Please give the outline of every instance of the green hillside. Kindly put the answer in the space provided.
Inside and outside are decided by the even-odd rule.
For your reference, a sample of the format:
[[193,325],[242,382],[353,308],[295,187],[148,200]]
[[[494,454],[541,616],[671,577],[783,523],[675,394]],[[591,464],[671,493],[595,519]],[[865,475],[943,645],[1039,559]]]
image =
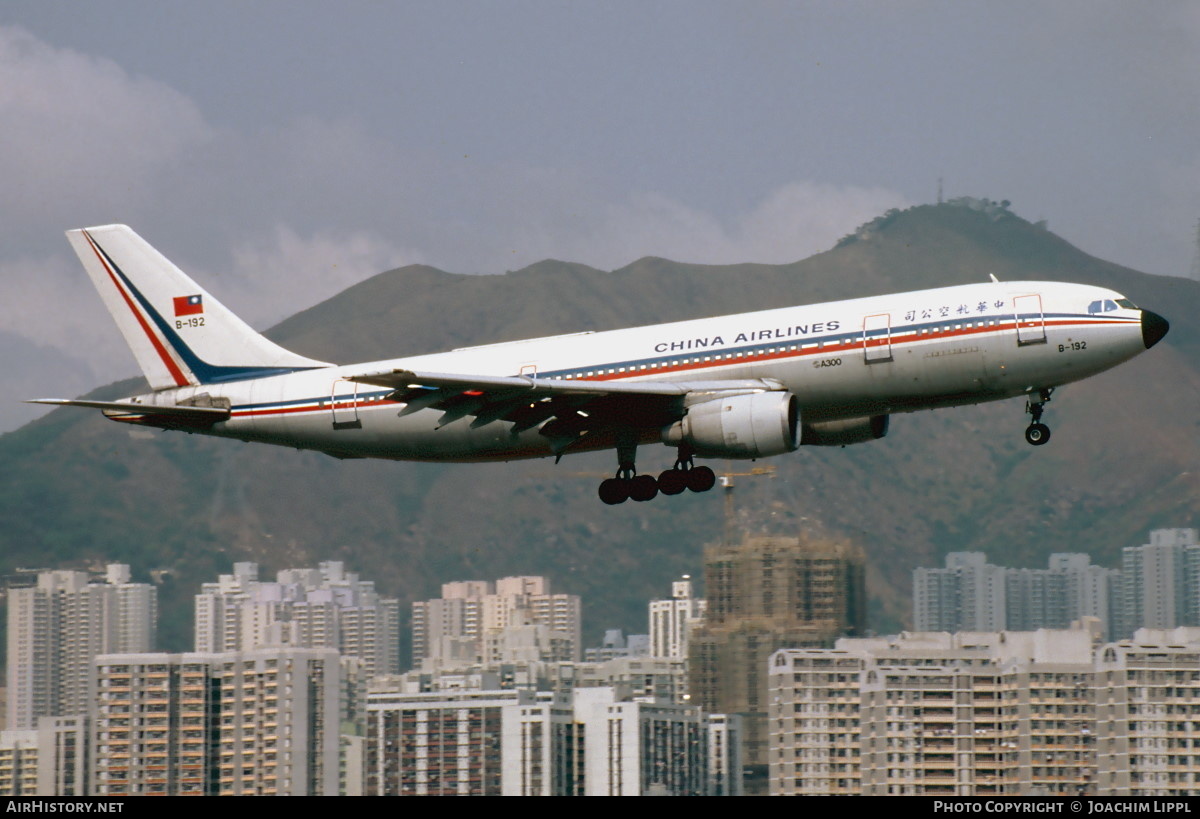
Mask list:
[[[737,527],[772,532],[814,526],[856,538],[869,554],[873,628],[890,631],[907,625],[910,572],[952,550],[983,549],[1007,565],[1042,565],[1050,551],[1082,550],[1113,566],[1122,546],[1142,543],[1149,527],[1200,525],[1200,341],[1200,283],[1138,273],[1091,257],[1004,209],[940,205],[889,213],[820,255],[789,265],[698,266],[648,258],[612,272],[549,260],[503,276],[462,276],[416,266],[385,272],[279,324],[268,335],[300,353],[333,361],[367,360],[581,329],[602,329],[984,280],[989,276],[1092,282],[1112,287],[1172,320],[1172,331],[1155,350],[1103,376],[1060,390],[1046,412],[1055,439],[1043,449],[1025,445],[1022,401],[895,417],[886,440],[846,449],[809,449],[771,460],[776,476],[738,478],[733,505]],[[190,648],[191,594],[236,560],[258,560],[268,571],[338,558],[405,601],[432,596],[443,581],[521,573],[550,575],[559,590],[583,595],[588,643],[606,626],[644,631],[646,600],[665,594],[678,573],[700,574],[702,545],[721,535],[724,505],[719,491],[606,508],[594,497],[599,475],[614,470],[611,452],[567,458],[555,468],[550,461],[478,466],[338,461],[320,455],[165,432],[130,431],[88,411],[64,409],[0,438],[0,523],[3,570],[123,560],[142,576],[166,569],[162,604],[166,648]],[[665,449],[641,451],[639,465],[648,472],[667,467],[674,453]],[[97,391],[113,397],[136,389],[127,382]]]

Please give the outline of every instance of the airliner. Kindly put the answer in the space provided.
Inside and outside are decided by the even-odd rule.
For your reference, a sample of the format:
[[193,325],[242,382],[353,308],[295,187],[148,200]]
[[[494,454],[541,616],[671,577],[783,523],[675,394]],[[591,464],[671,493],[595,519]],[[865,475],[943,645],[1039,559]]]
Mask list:
[[[114,401],[35,399],[36,403],[96,408],[116,422],[320,451],[335,457],[455,462],[503,461],[615,449],[618,470],[599,485],[598,495],[607,505],[712,489],[716,474],[695,458],[755,459],[789,453],[804,445],[843,446],[883,438],[892,414],[1026,397],[1027,443],[1040,447],[1051,437],[1041,415],[1055,388],[1107,370],[1155,345],[1170,329],[1166,319],[1105,288],[1081,284],[998,280],[918,291],[600,332],[587,332],[479,346],[384,361],[342,365],[302,357],[262,337],[127,226],[109,225],[68,231],[67,236],[145,374],[151,391]],[[674,450],[673,464],[656,476],[636,471],[637,448],[662,443]]]

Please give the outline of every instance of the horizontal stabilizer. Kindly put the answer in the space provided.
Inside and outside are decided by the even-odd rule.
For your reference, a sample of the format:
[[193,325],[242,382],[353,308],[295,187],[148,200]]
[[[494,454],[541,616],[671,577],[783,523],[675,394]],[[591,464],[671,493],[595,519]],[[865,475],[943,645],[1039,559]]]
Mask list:
[[189,418],[210,423],[227,419],[230,415],[229,408],[213,407],[166,405],[153,405],[131,402],[112,402],[75,399],[31,399],[25,402],[59,406],[76,406],[103,410],[107,415],[128,414],[148,416],[174,416],[178,418]]

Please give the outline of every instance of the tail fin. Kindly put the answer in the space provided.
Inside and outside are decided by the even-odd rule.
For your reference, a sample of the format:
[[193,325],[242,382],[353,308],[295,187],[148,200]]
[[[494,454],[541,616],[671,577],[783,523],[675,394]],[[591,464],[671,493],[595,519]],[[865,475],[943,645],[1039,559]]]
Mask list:
[[113,225],[67,231],[68,239],[90,276],[154,390],[245,379],[330,365],[292,353],[268,340],[242,321],[127,226]]

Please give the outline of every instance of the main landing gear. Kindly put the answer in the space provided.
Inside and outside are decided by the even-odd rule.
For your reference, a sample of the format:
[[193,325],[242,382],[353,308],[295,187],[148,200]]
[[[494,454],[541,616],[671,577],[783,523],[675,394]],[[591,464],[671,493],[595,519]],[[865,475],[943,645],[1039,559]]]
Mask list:
[[1035,446],[1041,446],[1049,441],[1051,434],[1050,427],[1040,422],[1044,409],[1044,404],[1050,401],[1053,388],[1039,389],[1039,400],[1029,400],[1026,405],[1026,412],[1030,414],[1031,422],[1025,432],[1025,438],[1028,443]]
[[637,475],[634,463],[634,447],[618,445],[619,467],[616,476],[602,481],[598,490],[599,497],[605,504],[612,505],[620,504],[629,499],[640,502],[652,500],[660,493],[667,495],[677,495],[688,489],[694,492],[704,492],[712,489],[716,482],[716,476],[712,469],[706,466],[694,466],[691,452],[681,447],[674,467],[661,473],[657,480],[651,475]]

